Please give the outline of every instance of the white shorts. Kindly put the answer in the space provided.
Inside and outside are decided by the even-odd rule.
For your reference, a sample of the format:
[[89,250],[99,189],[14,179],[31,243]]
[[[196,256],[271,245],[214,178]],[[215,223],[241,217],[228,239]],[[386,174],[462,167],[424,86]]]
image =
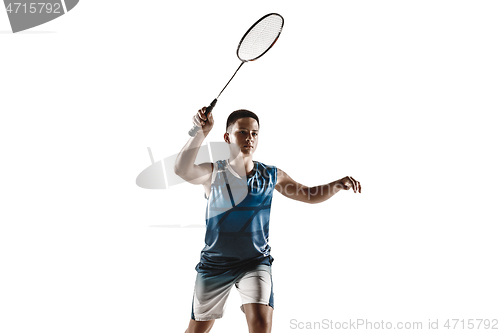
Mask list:
[[228,270],[216,275],[210,274],[198,273],[196,279],[192,305],[191,319],[198,321],[205,321],[222,318],[224,312],[226,301],[234,284],[240,294],[242,302],[241,310],[244,312],[243,304],[254,303],[265,304],[274,307],[271,266],[263,265],[259,265],[249,271],[243,272],[238,272],[234,270]]

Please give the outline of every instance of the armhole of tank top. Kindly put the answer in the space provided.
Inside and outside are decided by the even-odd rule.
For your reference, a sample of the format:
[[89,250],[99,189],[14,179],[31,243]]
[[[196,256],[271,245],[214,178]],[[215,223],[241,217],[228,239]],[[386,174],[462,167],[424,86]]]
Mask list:
[[212,163],[213,167],[211,183],[212,185],[215,180],[216,176],[218,172],[218,164],[219,163],[216,162]]
[[277,167],[273,166],[272,165],[270,174],[271,180],[270,178],[271,184],[275,187],[277,183]]
[[[212,163],[213,169],[212,171],[211,184],[212,185],[214,181],[217,174],[217,163]],[[208,197],[207,196],[206,191],[204,194],[204,198],[208,200],[210,198]]]

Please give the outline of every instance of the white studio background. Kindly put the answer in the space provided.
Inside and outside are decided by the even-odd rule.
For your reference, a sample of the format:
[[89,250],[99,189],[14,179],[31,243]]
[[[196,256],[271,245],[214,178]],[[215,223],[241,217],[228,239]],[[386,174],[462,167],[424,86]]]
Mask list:
[[[284,32],[271,51],[254,63],[245,64],[221,97],[214,113],[216,124],[207,141],[221,141],[227,114],[242,107],[256,112],[261,120],[261,136],[255,159],[283,169],[296,180],[311,187],[351,175],[362,183],[363,193],[341,192],[323,204],[311,205],[291,201],[275,193],[270,224],[276,309],[272,328],[277,332],[293,332],[290,321],[352,320],[421,321],[470,318],[499,319],[498,168],[498,130],[500,59],[498,1],[388,1],[242,2],[229,1],[149,2],[83,0],[67,15],[26,32],[11,34],[6,14],[0,14],[1,45],[0,106],[1,171],[0,296],[1,332],[184,332],[189,320],[196,265],[204,238],[204,228],[168,227],[174,225],[204,224],[205,203],[202,188],[182,183],[167,190],[147,190],[135,186],[136,176],[151,163],[147,146],[157,160],[177,153],[185,143],[193,114],[217,95],[239,64],[235,51],[240,37],[255,20],[272,11],[285,16]],[[212,332],[245,332],[246,326],[237,291],[233,290],[223,319],[217,321]]]

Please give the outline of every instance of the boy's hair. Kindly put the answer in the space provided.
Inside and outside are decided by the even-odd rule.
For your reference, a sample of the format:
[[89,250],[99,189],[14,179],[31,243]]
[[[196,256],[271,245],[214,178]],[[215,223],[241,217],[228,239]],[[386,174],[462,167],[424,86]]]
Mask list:
[[233,111],[228,117],[226,125],[226,132],[229,132],[230,127],[239,119],[249,117],[254,118],[257,122],[260,128],[259,120],[258,116],[254,113],[251,111],[245,109],[241,109],[239,110]]

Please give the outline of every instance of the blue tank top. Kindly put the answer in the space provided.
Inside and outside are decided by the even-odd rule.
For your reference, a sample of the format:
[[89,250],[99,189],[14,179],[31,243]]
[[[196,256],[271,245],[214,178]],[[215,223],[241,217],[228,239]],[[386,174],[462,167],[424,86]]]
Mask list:
[[206,225],[205,246],[201,252],[200,261],[196,267],[197,272],[207,269],[231,269],[256,264],[266,264],[270,266],[274,259],[270,254],[271,248],[268,243],[269,237],[269,229],[270,211],[273,191],[277,181],[277,168],[255,161],[253,171],[243,179],[233,170],[227,161],[221,160],[214,164],[210,194],[208,198],[206,213]]

